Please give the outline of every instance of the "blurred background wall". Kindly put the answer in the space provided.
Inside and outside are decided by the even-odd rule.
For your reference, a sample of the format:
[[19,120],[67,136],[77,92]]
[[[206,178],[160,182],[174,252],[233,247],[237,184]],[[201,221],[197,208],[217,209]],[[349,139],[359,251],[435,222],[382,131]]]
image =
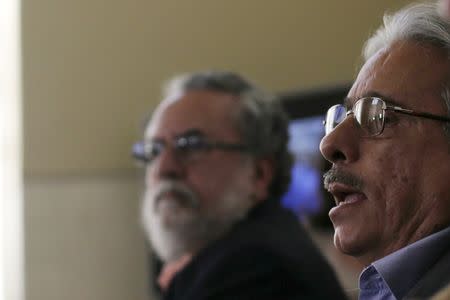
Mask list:
[[279,92],[351,81],[357,70],[362,43],[379,24],[384,10],[396,10],[410,1],[372,0],[312,1],[293,0],[275,1],[246,0],[242,1],[168,1],[140,0],[118,1],[94,0],[22,0],[24,103],[26,292],[28,300],[91,299],[146,299],[150,280],[144,239],[139,227],[138,212],[142,182],[130,158],[130,144],[139,138],[142,118],[160,101],[160,84],[171,76],[181,72],[212,68],[238,71],[271,91]]

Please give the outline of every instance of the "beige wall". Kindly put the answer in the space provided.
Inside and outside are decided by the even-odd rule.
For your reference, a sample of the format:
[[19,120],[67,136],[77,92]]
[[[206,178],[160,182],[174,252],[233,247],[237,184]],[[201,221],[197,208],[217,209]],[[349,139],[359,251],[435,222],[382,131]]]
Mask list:
[[137,220],[139,190],[129,154],[130,144],[139,137],[139,120],[159,101],[160,83],[178,72],[214,68],[240,71],[273,92],[351,80],[355,72],[362,42],[378,25],[384,9],[396,9],[409,1],[374,0],[309,1],[293,0],[271,1],[250,0],[238,1],[165,1],[143,0],[114,1],[98,0],[24,0],[23,5],[23,50],[26,196],[26,227],[27,291],[29,300],[76,299],[143,299],[146,292],[146,255]]
[[128,176],[68,176],[62,176],[58,178],[33,178],[26,181],[26,265],[26,292],[28,300],[105,300],[146,299],[149,288],[148,266],[145,242],[139,230],[137,214],[139,197],[136,178]]
[[97,0],[42,0],[24,2],[23,11],[25,98],[25,167],[28,174],[54,174],[102,172],[130,168],[129,144],[138,137],[139,120],[159,99],[159,89],[161,82],[177,72],[209,68],[224,68],[242,72],[270,90],[276,91],[346,81],[353,77],[362,42],[379,23],[381,14],[386,7],[395,8],[408,1],[377,0],[307,1],[294,0],[276,1],[249,0],[245,1],[164,1],[142,0],[117,1]]

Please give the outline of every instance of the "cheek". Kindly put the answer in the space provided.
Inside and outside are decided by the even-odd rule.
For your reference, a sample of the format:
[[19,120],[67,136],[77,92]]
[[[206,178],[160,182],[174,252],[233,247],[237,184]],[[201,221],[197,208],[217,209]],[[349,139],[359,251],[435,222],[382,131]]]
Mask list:
[[187,183],[192,189],[196,194],[198,196],[202,206],[209,205],[208,203],[218,195],[221,191],[221,187],[219,183],[214,176],[203,176],[196,174],[187,178]]
[[239,161],[234,160],[226,163],[225,161],[218,166],[213,167],[212,165],[202,166],[189,173],[186,180],[191,187],[198,196],[204,207],[208,207],[214,204],[215,201],[222,198],[225,193],[229,191],[230,188],[238,188],[239,185],[246,185],[251,179],[251,168]]
[[417,171],[420,167],[420,163],[411,161],[405,153],[391,151],[388,155],[378,158],[378,163],[380,167],[378,173],[375,178],[376,183],[372,185],[376,187],[375,194],[376,207],[378,208],[378,213],[383,214],[382,218],[387,228],[394,229],[399,227],[408,220],[408,216],[412,215],[416,206],[414,193],[416,193],[414,187],[418,188]]
[[395,211],[391,209],[392,202],[389,200],[394,197],[397,192],[398,188],[408,183],[409,179],[406,175],[404,166],[398,159],[398,153],[389,147],[378,144],[370,147],[363,152],[366,158],[364,165],[361,165],[360,171],[360,175],[364,183],[366,195],[369,199],[369,203],[372,210],[370,214],[373,218],[377,219],[377,222],[385,222],[391,220]]
[[231,177],[231,172],[228,167],[215,167],[211,165],[208,165],[193,169],[188,173],[186,178],[186,182],[193,190],[198,196],[203,206],[209,206],[211,202],[220,197],[223,193],[225,189],[226,184],[230,181]]

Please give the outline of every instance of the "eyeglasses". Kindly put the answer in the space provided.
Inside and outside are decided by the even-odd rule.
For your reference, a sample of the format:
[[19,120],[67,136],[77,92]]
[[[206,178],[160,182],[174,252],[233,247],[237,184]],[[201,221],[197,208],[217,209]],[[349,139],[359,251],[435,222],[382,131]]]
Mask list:
[[[224,151],[241,152],[250,152],[250,149],[247,145],[235,143],[230,143],[215,141],[208,141],[206,137],[199,133],[191,133],[189,134],[185,134],[177,137],[171,142],[175,154],[178,160],[185,163],[198,159],[203,153],[216,149]],[[150,141],[141,141],[134,144],[132,150],[133,157],[138,161],[148,165],[152,163],[164,150],[167,146],[166,142],[162,140],[154,140]]]
[[333,106],[327,111],[326,118],[324,122],[325,130],[325,135],[327,135],[333,131],[337,126],[345,120],[348,115],[353,114],[356,120],[366,137],[376,136],[381,134],[384,129],[386,120],[385,113],[388,110],[399,113],[413,116],[426,118],[444,122],[450,122],[450,118],[445,116],[441,116],[423,112],[419,112],[395,106],[387,105],[385,101],[377,97],[365,97],[360,99],[354,104],[352,109],[348,110],[344,105],[338,104]]

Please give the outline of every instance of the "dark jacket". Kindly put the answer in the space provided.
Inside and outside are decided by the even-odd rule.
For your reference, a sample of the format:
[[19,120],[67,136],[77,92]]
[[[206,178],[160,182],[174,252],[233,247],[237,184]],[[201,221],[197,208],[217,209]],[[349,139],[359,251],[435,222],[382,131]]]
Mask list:
[[244,221],[237,223],[231,231],[221,239],[210,244],[197,255],[192,260],[187,266],[174,277],[165,295],[164,300],[223,300],[255,299],[259,300],[304,299],[345,299],[344,294],[337,280],[334,272],[303,229],[294,215],[281,207],[278,201],[272,200],[267,200],[252,210]]

